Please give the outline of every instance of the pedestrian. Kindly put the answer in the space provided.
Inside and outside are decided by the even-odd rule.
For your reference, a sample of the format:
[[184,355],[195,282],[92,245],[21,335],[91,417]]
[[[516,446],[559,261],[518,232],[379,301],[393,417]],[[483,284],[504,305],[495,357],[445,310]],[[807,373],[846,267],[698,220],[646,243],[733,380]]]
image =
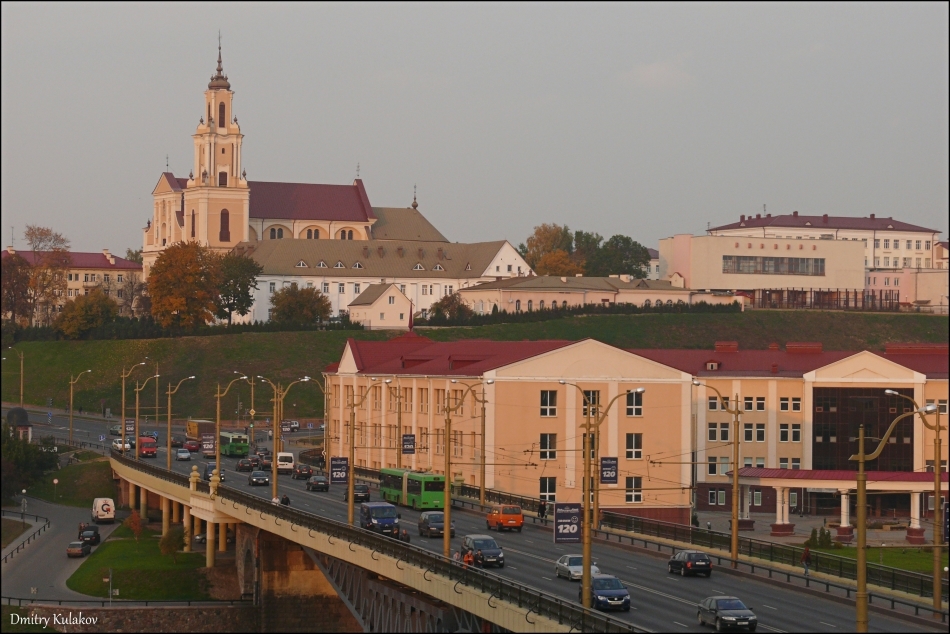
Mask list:
[[544,520],[546,516],[546,504],[544,500],[542,500],[539,502],[537,514],[540,519]]
[[804,567],[804,576],[809,577],[809,568],[811,563],[811,559],[810,548],[806,546],[803,553],[801,557],[801,562]]
[[82,406],[79,406],[78,409],[78,414],[82,416],[83,410]]
[[477,567],[482,568],[484,567],[484,557],[482,552],[479,548],[474,557],[474,562]]
[[275,504],[280,504],[281,500],[276,496],[272,499],[272,503]]
[[288,495],[284,494],[281,499],[280,503],[285,506],[290,506],[290,499]]
[[453,554],[453,561],[457,562],[457,563],[461,561],[461,555],[460,553],[457,549]]
[[408,544],[409,543],[411,538],[407,529],[402,529],[401,536],[400,540]]
[[464,565],[469,566],[474,565],[474,557],[471,550],[468,550],[464,555],[462,559]]
[[81,522],[79,524],[78,539],[82,539],[82,535],[85,529],[86,525],[85,523]]

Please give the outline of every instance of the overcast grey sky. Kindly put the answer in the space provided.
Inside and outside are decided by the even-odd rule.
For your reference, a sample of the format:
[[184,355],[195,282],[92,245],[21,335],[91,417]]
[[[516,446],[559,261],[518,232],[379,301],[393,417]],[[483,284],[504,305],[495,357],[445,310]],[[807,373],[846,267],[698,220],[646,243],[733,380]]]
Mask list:
[[12,224],[20,247],[25,223],[49,225],[69,236],[76,250],[141,248],[141,229],[151,212],[151,192],[168,158],[172,172],[185,177],[192,166],[192,134],[202,112],[202,94],[215,67],[218,28],[222,31],[224,67],[235,92],[235,110],[245,135],[243,160],[249,179],[342,184],[354,179],[357,162],[373,205],[407,206],[418,183],[420,210],[454,242],[507,238],[517,245],[541,222],[556,222],[605,234],[626,233],[648,246],[673,233],[693,232],[755,212],[819,214],[889,216],[946,231],[948,212],[948,49],[948,4],[632,5],[456,5],[42,4],[2,4],[2,193],[3,245],[9,244]]

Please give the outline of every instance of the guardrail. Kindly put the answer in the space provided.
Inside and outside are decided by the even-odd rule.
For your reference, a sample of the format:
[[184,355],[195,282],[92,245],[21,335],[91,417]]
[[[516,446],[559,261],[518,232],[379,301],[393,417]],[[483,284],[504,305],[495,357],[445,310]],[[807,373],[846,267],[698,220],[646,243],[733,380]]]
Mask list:
[[22,521],[27,517],[33,517],[36,522],[44,521],[43,525],[32,533],[24,540],[2,558],[2,563],[6,563],[33,541],[41,534],[50,527],[50,519],[32,514],[11,511],[4,509],[2,512],[2,517],[19,517]]
[[253,602],[249,599],[229,600],[115,600],[103,599],[98,601],[92,600],[67,600],[24,598],[1,596],[0,603],[11,606],[15,600],[18,608],[27,605],[66,605],[112,607],[125,607],[158,605],[167,607],[180,606],[221,606],[225,604],[230,606],[241,605],[253,606]]
[[[491,595],[492,599],[501,599],[528,609],[527,620],[533,613],[586,632],[640,632],[647,631],[631,624],[585,608],[575,603],[476,568],[469,567],[426,550],[368,531],[297,509],[281,505],[224,485],[219,485],[215,502],[223,505],[239,503],[263,516],[265,514],[310,532],[318,531],[349,544],[370,548],[374,552],[395,558],[399,561],[448,578],[456,583]],[[114,451],[113,458],[138,470],[186,486],[187,476],[166,471],[158,467],[131,460]]]

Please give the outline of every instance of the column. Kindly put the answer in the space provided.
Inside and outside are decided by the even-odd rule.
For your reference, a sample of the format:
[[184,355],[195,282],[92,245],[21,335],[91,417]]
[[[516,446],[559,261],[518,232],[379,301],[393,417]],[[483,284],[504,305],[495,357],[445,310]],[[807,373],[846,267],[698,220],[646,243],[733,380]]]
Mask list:
[[780,487],[774,487],[776,494],[776,517],[775,524],[783,524],[782,509],[782,499],[784,496],[784,489]]
[[909,544],[924,544],[926,540],[924,535],[925,529],[921,527],[920,523],[921,503],[922,494],[918,492],[910,494],[911,498],[910,507],[910,525],[907,530],[906,539]]
[[840,526],[837,528],[835,540],[844,543],[851,543],[853,539],[853,528],[850,524],[850,498],[848,489],[839,490],[841,501],[841,511]]
[[147,504],[148,500],[148,491],[141,487],[139,487],[140,508],[139,512],[142,519],[143,525],[147,525],[148,521],[148,508]]
[[770,536],[790,536],[794,534],[795,525],[790,523],[789,524],[787,499],[788,493],[788,487],[775,487],[776,493],[776,523],[771,525]]
[[183,505],[183,515],[182,520],[184,531],[184,552],[191,552],[191,547],[193,535],[192,530],[192,524],[191,520],[190,507],[186,505]]
[[176,501],[172,501],[172,517],[171,522],[175,524],[179,523],[181,520],[180,515],[181,505]]
[[128,483],[128,502],[129,508],[134,510],[136,507],[136,485],[130,481]]
[[214,542],[215,530],[215,524],[208,520],[206,528],[206,567],[210,568],[215,566],[215,546]]
[[171,520],[171,500],[166,497],[161,497],[162,527],[162,534],[163,536],[167,534],[170,528]]
[[202,520],[196,516],[194,519],[195,520],[194,525],[194,535],[196,536],[202,533]]
[[226,552],[227,548],[227,523],[221,523],[219,527],[218,552]]

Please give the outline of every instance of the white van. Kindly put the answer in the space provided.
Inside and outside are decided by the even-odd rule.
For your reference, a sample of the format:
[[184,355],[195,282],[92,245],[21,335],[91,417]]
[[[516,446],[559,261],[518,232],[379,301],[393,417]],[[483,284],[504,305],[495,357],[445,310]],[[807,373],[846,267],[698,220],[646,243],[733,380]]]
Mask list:
[[277,471],[278,473],[293,473],[294,469],[294,454],[287,452],[279,452],[276,457]]
[[92,506],[91,517],[93,523],[113,523],[115,520],[115,504],[111,498],[95,498]]

